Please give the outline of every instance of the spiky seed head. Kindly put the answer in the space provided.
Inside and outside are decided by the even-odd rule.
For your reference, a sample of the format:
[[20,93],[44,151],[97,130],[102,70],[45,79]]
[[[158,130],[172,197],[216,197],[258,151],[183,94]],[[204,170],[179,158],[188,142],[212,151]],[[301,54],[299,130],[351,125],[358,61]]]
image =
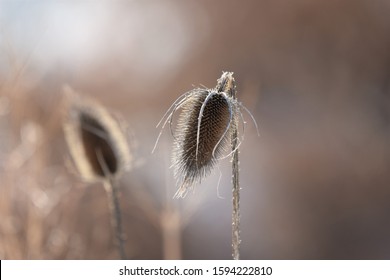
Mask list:
[[63,89],[66,94],[67,102],[64,124],[64,131],[65,137],[71,156],[80,176],[87,181],[99,181],[118,176],[122,172],[129,167],[131,157],[128,145],[119,123],[111,116],[107,110],[95,101],[80,96],[72,89],[68,85]]
[[175,137],[172,160],[175,174],[179,184],[179,188],[175,196],[178,197],[184,197],[191,188],[192,190],[195,183],[200,183],[202,179],[208,175],[221,156],[227,149],[231,139],[232,133],[237,127],[239,108],[238,104],[235,98],[235,88],[234,79],[231,72],[225,72],[219,80],[216,89],[194,89],[183,101],[182,110],[180,114],[175,132]]

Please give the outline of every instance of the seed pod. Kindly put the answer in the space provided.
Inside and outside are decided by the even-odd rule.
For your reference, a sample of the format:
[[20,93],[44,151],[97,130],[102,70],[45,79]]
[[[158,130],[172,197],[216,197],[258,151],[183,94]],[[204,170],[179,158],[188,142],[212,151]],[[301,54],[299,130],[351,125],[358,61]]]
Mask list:
[[97,181],[116,177],[129,166],[130,160],[130,154],[126,139],[122,131],[118,122],[100,105],[89,99],[78,96],[70,87],[66,87],[64,90],[68,97],[68,101],[64,126],[64,132],[67,144],[74,163],[81,177],[88,181]]
[[229,147],[233,131],[237,128],[238,117],[239,113],[239,105],[235,98],[235,90],[234,79],[231,73],[225,72],[219,80],[216,89],[196,89],[190,92],[179,102],[177,107],[182,107],[175,132],[175,137],[172,160],[174,169],[175,176],[178,180],[179,188],[174,197],[184,197],[191,188],[192,190],[195,183],[200,183],[202,179],[208,175],[218,160]]

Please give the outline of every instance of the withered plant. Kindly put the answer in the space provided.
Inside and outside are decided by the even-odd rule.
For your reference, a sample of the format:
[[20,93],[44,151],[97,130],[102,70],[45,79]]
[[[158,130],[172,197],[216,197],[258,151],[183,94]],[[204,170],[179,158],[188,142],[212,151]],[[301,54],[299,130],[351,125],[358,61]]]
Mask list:
[[80,96],[67,85],[64,89],[67,98],[66,112],[64,122],[64,132],[71,156],[75,166],[81,178],[88,182],[100,182],[104,185],[108,198],[108,203],[111,216],[111,222],[119,253],[122,259],[126,259],[121,217],[121,210],[118,195],[119,190],[117,180],[124,171],[128,168],[130,161],[130,153],[126,139],[119,124],[109,113],[105,108],[92,100]]
[[[162,129],[169,124],[174,138],[174,142],[172,158],[172,165],[175,177],[177,179],[178,189],[174,196],[175,198],[185,197],[188,192],[194,189],[194,185],[201,182],[205,178],[220,159],[232,156],[232,193],[233,199],[232,222],[232,254],[234,259],[239,259],[240,235],[240,198],[238,148],[241,142],[238,136],[238,127],[239,121],[242,117],[240,109],[245,107],[237,101],[235,80],[232,72],[224,72],[218,80],[215,89],[197,88],[182,95],[173,103],[158,125],[162,125]],[[172,127],[174,114],[179,108],[181,110],[174,133]],[[157,139],[161,137],[162,130]]]

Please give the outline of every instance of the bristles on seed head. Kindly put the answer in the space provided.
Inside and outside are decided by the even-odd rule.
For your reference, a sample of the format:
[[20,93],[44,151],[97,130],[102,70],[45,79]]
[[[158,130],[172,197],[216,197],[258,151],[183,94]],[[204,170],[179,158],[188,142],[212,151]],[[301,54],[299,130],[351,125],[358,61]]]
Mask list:
[[173,164],[175,175],[179,183],[179,188],[174,197],[184,197],[190,189],[191,191],[195,183],[200,183],[203,178],[209,174],[223,152],[227,150],[233,129],[237,126],[237,115],[239,108],[235,99],[223,92],[219,92],[215,90],[209,90],[199,89],[193,91],[184,103],[178,121],[176,128],[173,155]]
[[116,177],[123,171],[129,167],[131,157],[126,139],[118,122],[102,106],[91,100],[80,96],[72,89],[68,85],[64,89],[67,100],[64,123],[64,132],[66,141],[73,161],[81,177],[87,181],[96,181],[108,179],[112,177]]

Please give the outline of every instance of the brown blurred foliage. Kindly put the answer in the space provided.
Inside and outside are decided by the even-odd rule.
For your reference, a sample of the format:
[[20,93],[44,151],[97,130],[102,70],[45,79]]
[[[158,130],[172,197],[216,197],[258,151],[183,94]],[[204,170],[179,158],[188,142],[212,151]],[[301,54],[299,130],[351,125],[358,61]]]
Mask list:
[[390,66],[390,4],[383,0],[211,1],[167,1],[149,2],[118,1],[113,4],[95,4],[91,1],[65,3],[2,1],[0,8],[0,259],[118,259],[113,243],[106,197],[102,185],[84,184],[72,170],[62,131],[62,86],[66,83],[82,93],[94,98],[113,112],[128,128],[127,133],[135,161],[133,168],[121,180],[122,193],[121,200],[128,255],[134,259],[182,258],[187,259],[231,259],[231,189],[229,161],[221,162],[222,180],[217,189],[219,170],[183,200],[172,200],[176,188],[170,167],[171,136],[167,128],[155,153],[150,154],[159,131],[154,127],[172,102],[181,94],[201,84],[211,88],[223,71],[233,71],[237,82],[238,98],[253,114],[259,125],[260,138],[246,113],[245,139],[240,154],[242,197],[242,259],[390,259],[390,172],[389,126],[390,122],[389,76]]

